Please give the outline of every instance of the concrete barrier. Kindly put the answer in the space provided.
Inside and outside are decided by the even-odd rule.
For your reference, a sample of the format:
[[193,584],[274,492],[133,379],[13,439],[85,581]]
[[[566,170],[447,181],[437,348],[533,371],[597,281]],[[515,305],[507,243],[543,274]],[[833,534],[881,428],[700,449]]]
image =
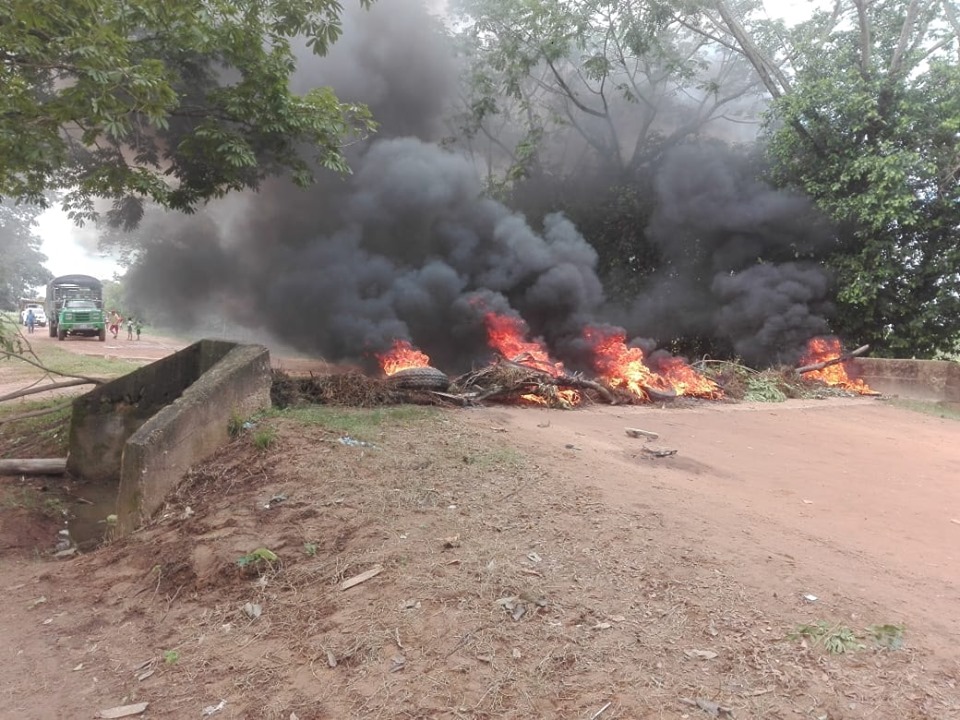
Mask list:
[[270,405],[271,374],[268,349],[261,347],[204,339],[180,351],[100,387],[74,401],[67,471],[86,482],[117,485],[118,533],[131,532],[160,507],[166,494],[176,485],[190,466],[203,460],[228,440],[230,418],[247,416]]
[[936,361],[901,359],[867,358],[859,358],[853,361],[853,369],[872,388],[885,395],[898,396],[913,399],[953,403],[960,402],[960,363],[953,361]]

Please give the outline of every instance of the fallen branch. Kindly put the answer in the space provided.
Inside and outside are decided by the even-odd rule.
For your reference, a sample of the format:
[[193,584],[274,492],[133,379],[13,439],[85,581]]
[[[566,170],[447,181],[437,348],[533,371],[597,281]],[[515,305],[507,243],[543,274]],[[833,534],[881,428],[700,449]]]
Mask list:
[[870,345],[864,345],[851,352],[843,354],[836,358],[797,368],[796,371],[799,374],[821,370],[827,367],[844,362],[848,360],[863,354],[870,349]]
[[58,389],[92,384],[93,380],[79,378],[44,385],[37,385],[16,391],[0,397],[0,402]]
[[58,375],[62,377],[81,379],[86,381],[87,383],[100,385],[106,382],[105,380],[82,375],[61,372],[47,367],[40,363],[29,359],[20,354],[7,351],[0,351],[0,357],[5,357],[20,360],[35,367],[47,373]]
[[61,475],[66,473],[66,458],[50,458],[46,459],[8,459],[0,460],[0,476],[25,475]]
[[0,425],[45,415],[55,413],[68,408],[72,406],[72,401],[67,402],[51,407],[28,412],[16,415],[8,416],[0,418]]

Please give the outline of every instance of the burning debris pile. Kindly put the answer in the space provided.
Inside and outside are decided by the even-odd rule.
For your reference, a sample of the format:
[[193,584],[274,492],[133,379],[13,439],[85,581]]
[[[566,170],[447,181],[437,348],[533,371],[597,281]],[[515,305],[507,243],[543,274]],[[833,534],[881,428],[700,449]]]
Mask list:
[[654,352],[649,360],[641,348],[628,345],[620,328],[587,326],[582,332],[584,344],[590,351],[593,379],[581,372],[568,372],[562,363],[553,359],[542,341],[529,339],[529,332],[522,318],[490,312],[484,318],[492,360],[453,379],[431,364],[431,358],[406,340],[396,340],[389,351],[374,354],[384,377],[373,377],[356,372],[298,379],[279,373],[274,383],[273,402],[280,407],[302,402],[363,407],[401,403],[465,406],[494,402],[524,406],[572,409],[587,403],[632,404],[688,398],[707,400],[753,400],[770,402],[829,394],[878,395],[861,379],[851,376],[850,360],[866,352],[868,345],[845,354],[837,338],[819,337],[809,340],[802,366],[757,371],[729,361],[701,361],[699,371],[679,357]]
[[810,340],[797,372],[809,380],[819,381],[828,386],[861,395],[875,396],[880,394],[873,390],[859,377],[852,377],[848,371],[851,367],[851,360],[869,350],[869,345],[862,346],[851,352],[844,354],[840,339],[833,337],[817,337]]
[[586,326],[582,334],[583,344],[589,349],[596,381],[580,373],[569,373],[562,363],[553,358],[542,340],[529,338],[529,328],[519,316],[487,310],[482,317],[489,349],[494,352],[494,359],[484,366],[450,380],[440,371],[432,367],[430,357],[405,340],[397,340],[388,352],[375,354],[389,386],[399,389],[432,392],[435,396],[456,404],[467,405],[491,401],[572,409],[586,401],[625,404],[675,398],[683,396],[713,399],[721,398],[724,394],[717,384],[696,372],[682,358],[662,357],[658,372],[649,368],[641,348],[627,346],[624,330],[617,328]]

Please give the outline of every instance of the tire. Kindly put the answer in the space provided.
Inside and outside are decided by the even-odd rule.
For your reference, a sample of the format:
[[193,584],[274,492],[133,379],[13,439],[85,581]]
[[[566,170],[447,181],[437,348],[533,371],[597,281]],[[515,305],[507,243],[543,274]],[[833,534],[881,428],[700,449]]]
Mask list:
[[104,342],[106,337],[106,331],[105,329],[101,329],[98,334],[98,338],[100,342]]
[[63,341],[65,340],[66,336],[66,331],[62,329],[58,329],[57,334],[58,340],[62,342]]
[[387,382],[394,387],[399,389],[420,390],[435,390],[444,391],[450,386],[450,379],[441,371],[432,367],[421,367],[401,370],[388,377]]
[[649,386],[642,386],[649,396],[652,401],[664,401],[676,399],[678,395],[676,391],[672,389],[660,388],[656,388]]

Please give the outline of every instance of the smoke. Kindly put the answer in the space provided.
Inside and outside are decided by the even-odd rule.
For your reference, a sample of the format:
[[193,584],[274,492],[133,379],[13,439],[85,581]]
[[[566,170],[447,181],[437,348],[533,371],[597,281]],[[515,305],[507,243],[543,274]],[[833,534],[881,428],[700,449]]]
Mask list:
[[471,161],[437,145],[447,101],[457,89],[453,54],[435,23],[414,0],[375,3],[369,12],[346,10],[344,36],[323,59],[303,51],[293,89],[331,84],[343,100],[368,102],[381,127],[376,140],[351,150],[352,177],[326,176],[306,193],[279,179],[266,183],[260,192],[229,196],[193,216],[149,215],[143,224],[144,249],[127,278],[138,305],[153,310],[154,318],[181,327],[215,327],[207,318],[217,317],[245,327],[262,328],[294,349],[338,360],[368,358],[400,338],[410,339],[446,370],[462,367],[486,354],[484,311],[516,312],[562,356],[580,357],[582,325],[607,320],[623,323],[633,335],[666,339],[688,331],[723,334],[746,359],[768,358],[776,348],[795,346],[823,328],[827,278],[802,258],[822,245],[826,236],[808,201],[759,184],[735,158],[686,147],[669,155],[656,182],[657,210],[646,232],[664,258],[663,271],[630,307],[612,308],[606,303],[594,249],[563,215],[547,214],[538,228],[507,207],[487,196]]
[[834,237],[827,222],[806,197],[775,189],[756,178],[757,168],[731,151],[713,146],[682,146],[669,151],[655,179],[656,208],[645,234],[662,256],[661,268],[620,319],[633,332],[667,339],[691,333],[725,339],[739,355],[751,363],[795,359],[807,338],[827,331],[826,316],[833,310],[829,302],[830,280],[825,270],[811,259],[830,245]]
[[[411,338],[440,363],[461,366],[484,351],[483,313],[487,310],[520,312],[535,333],[555,342],[572,333],[603,304],[603,290],[595,271],[596,253],[570,223],[560,215],[546,217],[542,235],[502,204],[485,197],[473,166],[464,158],[415,138],[374,141],[358,162],[358,172],[334,201],[316,196],[313,211],[339,230],[319,235],[313,228],[287,221],[280,242],[265,242],[257,231],[242,235],[241,227],[256,228],[258,223],[234,224],[233,237],[224,238],[207,222],[199,234],[190,233],[148,248],[131,278],[144,301],[182,306],[180,320],[194,322],[193,308],[203,294],[227,298],[233,321],[269,328],[275,336],[298,349],[337,358],[358,358],[386,348],[397,338]],[[254,214],[265,196],[254,196],[248,211]]]

